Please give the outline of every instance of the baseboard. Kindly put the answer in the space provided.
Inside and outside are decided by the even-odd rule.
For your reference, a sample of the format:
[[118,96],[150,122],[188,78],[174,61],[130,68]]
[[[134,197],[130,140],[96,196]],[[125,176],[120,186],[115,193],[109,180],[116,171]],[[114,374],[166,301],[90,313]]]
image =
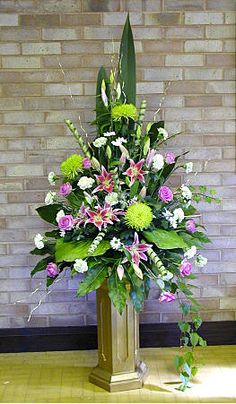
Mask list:
[[[61,351],[64,350],[74,350],[97,349],[97,331],[96,326],[86,326],[82,327],[65,327],[33,328],[0,329],[0,353],[19,352]],[[173,323],[161,323],[157,324],[140,324],[140,347],[168,347],[179,346],[179,338],[180,336],[177,324]],[[208,340],[208,345],[231,345],[236,344],[236,322],[232,321],[220,321],[218,322],[206,322],[201,326],[200,331],[201,335]]]

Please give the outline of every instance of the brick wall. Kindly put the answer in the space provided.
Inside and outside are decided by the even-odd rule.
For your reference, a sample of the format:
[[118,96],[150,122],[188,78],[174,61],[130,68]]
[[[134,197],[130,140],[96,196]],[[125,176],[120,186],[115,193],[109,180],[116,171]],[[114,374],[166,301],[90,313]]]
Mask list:
[[[204,254],[210,259],[207,267],[200,270],[198,294],[203,305],[203,315],[206,320],[235,320],[236,304],[236,192],[234,117],[234,0],[202,0],[104,0],[0,0],[0,65],[0,110],[1,135],[0,174],[0,238],[1,267],[0,272],[0,327],[50,326],[92,324],[96,321],[94,294],[78,301],[75,296],[76,282],[66,277],[56,285],[55,290],[45,298],[43,278],[30,280],[29,273],[36,260],[29,255],[34,235],[46,228],[35,214],[35,208],[44,201],[45,192],[48,188],[47,173],[52,170],[58,172],[59,162],[77,148],[62,122],[66,117],[79,124],[79,115],[85,128],[91,132],[87,122],[93,119],[92,110],[95,104],[95,83],[97,71],[101,64],[109,66],[113,48],[117,49],[126,12],[130,11],[137,51],[138,99],[147,98],[149,110],[147,119],[152,118],[162,97],[166,83],[171,82],[161,112],[171,132],[183,131],[182,135],[172,142],[173,150],[182,151],[189,148],[188,159],[194,161],[194,168],[200,173],[192,179],[195,184],[205,184],[216,188],[223,201],[221,206],[201,204],[202,222],[207,228],[213,242]],[[141,317],[142,322],[174,321],[178,318],[176,303],[161,305],[157,300],[157,292],[152,290]],[[40,296],[44,299],[31,321],[27,323],[27,315],[39,300]],[[184,179],[178,176],[173,180],[173,185],[180,184]],[[38,286],[40,291],[30,294]]]

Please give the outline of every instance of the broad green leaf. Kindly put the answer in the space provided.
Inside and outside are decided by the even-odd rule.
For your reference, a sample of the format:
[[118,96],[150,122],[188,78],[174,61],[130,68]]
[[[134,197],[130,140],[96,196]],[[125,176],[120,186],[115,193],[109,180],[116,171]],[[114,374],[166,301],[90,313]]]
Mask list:
[[62,205],[58,204],[50,204],[52,205],[47,205],[37,208],[36,210],[41,218],[47,222],[52,224],[56,224],[56,216],[58,212],[62,209]]
[[144,232],[144,236],[147,241],[155,244],[158,248],[163,249],[168,249],[185,248],[188,246],[187,245],[183,239],[174,231],[168,231],[161,229],[155,229],[157,230],[150,231],[146,231]]
[[105,279],[107,274],[107,265],[102,264],[104,265],[97,265],[89,269],[85,276],[84,280],[80,282],[77,291],[77,296],[83,296],[92,291],[97,289],[101,286]]
[[190,331],[190,327],[189,323],[183,321],[179,321],[178,324],[179,327],[182,332],[185,333]]
[[201,241],[189,234],[184,232],[179,232],[179,236],[183,239],[186,244],[187,247],[190,247],[195,245],[197,248],[201,249],[203,246]]
[[122,88],[125,94],[126,99],[126,103],[130,103],[136,105],[136,70],[135,51],[132,30],[130,25],[129,16],[128,14],[126,21],[123,31],[120,47],[119,62],[119,80]]
[[108,281],[109,292],[109,296],[113,304],[121,315],[126,305],[126,303],[128,295],[128,291],[126,287],[126,281],[123,279],[121,282],[118,278],[116,271],[113,271]]
[[[89,248],[94,240],[80,241],[76,241],[64,242],[63,239],[59,239],[56,243],[56,251],[55,256],[56,258],[56,262],[64,261],[71,262],[75,260],[76,259],[83,259],[87,257]],[[102,240],[99,244],[96,250],[90,255],[93,256],[102,255],[110,248],[110,244],[108,240]]]
[[53,244],[49,244],[45,245],[42,249],[34,248],[30,253],[33,255],[43,255],[41,256],[48,254],[54,254],[55,250],[55,245]]
[[38,272],[45,270],[46,267],[49,262],[53,261],[53,257],[51,256],[47,256],[49,257],[44,258],[38,262],[34,268],[31,272],[31,277]]

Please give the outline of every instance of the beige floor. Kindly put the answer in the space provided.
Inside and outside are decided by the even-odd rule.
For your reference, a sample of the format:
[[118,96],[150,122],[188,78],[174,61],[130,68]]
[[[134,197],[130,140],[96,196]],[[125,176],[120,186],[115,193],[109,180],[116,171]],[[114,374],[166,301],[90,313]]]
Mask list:
[[185,393],[179,392],[175,389],[178,385],[178,376],[174,371],[172,365],[172,357],[179,350],[175,348],[150,348],[141,350],[142,359],[148,364],[149,373],[143,389],[120,393],[108,393],[88,382],[88,376],[92,368],[96,363],[97,351],[77,351],[6,354],[0,354],[0,402],[19,402],[31,402],[64,403],[73,402],[108,403],[117,402],[152,403],[189,402],[193,403],[214,402],[236,402],[236,346],[219,346],[198,349],[198,358],[204,363],[191,388]]

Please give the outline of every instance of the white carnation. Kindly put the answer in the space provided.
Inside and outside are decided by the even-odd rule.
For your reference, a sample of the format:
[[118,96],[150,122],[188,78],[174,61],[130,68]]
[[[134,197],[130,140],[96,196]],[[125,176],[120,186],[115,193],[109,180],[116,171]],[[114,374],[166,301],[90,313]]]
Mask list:
[[83,190],[88,189],[92,187],[95,181],[94,179],[89,177],[83,176],[82,176],[78,182],[77,184],[79,187],[79,188]]
[[81,259],[76,259],[73,267],[75,271],[79,273],[83,273],[87,271],[88,271],[88,267],[87,262]]
[[59,223],[59,220],[63,217],[65,216],[65,212],[62,210],[61,210],[57,213],[56,218],[56,222]]
[[112,249],[117,250],[122,246],[121,240],[115,237],[113,237],[113,238],[110,242],[110,244],[112,248]]
[[193,163],[191,162],[189,162],[185,164],[185,169],[187,174],[191,173],[193,170]]
[[56,192],[49,191],[46,196],[45,199],[45,204],[48,205],[53,204],[56,198]]
[[191,200],[192,196],[192,193],[188,187],[184,185],[182,185],[181,188],[183,198],[187,200]]
[[167,139],[169,135],[166,129],[162,128],[158,128],[158,133],[162,135],[163,135],[164,140],[168,140]]
[[183,221],[184,217],[184,211],[180,208],[178,208],[173,211],[173,215],[176,221],[178,221],[180,223]]
[[204,267],[207,263],[208,259],[205,257],[201,255],[198,255],[195,260],[195,265],[198,267]]
[[50,185],[54,186],[56,184],[55,179],[56,181],[56,176],[54,172],[50,172],[48,175],[48,180],[50,184]]
[[197,251],[197,249],[195,245],[192,246],[192,247],[185,252],[184,256],[189,259],[193,258],[195,255]]
[[106,145],[107,141],[107,138],[105,137],[100,137],[96,139],[93,143],[94,146],[98,148],[102,147],[102,146]]
[[173,216],[168,219],[168,220],[171,226],[175,229],[177,228],[177,221]]
[[44,246],[44,241],[43,241],[44,239],[42,235],[38,233],[34,238],[34,241],[35,245],[38,249],[42,249]]
[[158,171],[163,168],[164,164],[164,157],[160,154],[156,154],[153,158],[153,168],[157,171]]
[[115,192],[113,192],[109,194],[105,197],[105,202],[109,204],[111,206],[116,205],[118,202],[118,194]]

